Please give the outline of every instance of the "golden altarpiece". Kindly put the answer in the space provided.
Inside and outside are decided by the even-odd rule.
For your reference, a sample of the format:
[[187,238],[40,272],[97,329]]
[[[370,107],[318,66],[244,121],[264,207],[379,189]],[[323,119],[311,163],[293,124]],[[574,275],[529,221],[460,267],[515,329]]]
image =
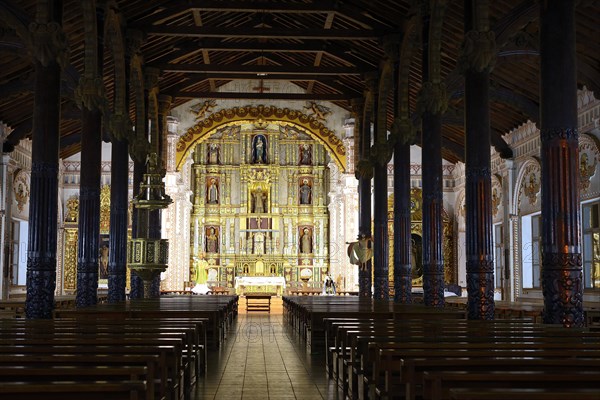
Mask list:
[[[62,289],[66,295],[76,293],[77,279],[78,233],[79,199],[78,195],[73,195],[66,202],[66,209],[64,217],[63,234],[62,242],[65,244],[62,246],[63,256],[63,264]],[[100,198],[100,232],[98,278],[98,287],[101,289],[108,289],[109,236],[110,230],[110,185],[103,185],[101,189]],[[131,238],[131,219],[132,205],[130,201],[128,216],[128,237]],[[126,286],[129,291],[130,279],[130,272],[127,268]]]
[[[422,212],[422,190],[419,188],[411,188],[411,245],[412,287],[419,287],[423,285],[422,242],[422,221],[423,217]],[[442,210],[443,242],[444,278],[446,284],[457,283],[457,270],[455,266],[453,231],[453,226],[451,218],[444,208]],[[389,265],[394,266],[394,233],[393,225],[394,209],[393,210],[394,199],[393,194],[388,197],[388,223],[389,245]],[[394,292],[394,273],[393,268],[389,268],[389,279],[390,295],[393,296]]]
[[[193,152],[192,177],[193,200],[191,224],[190,275],[196,282],[214,284],[231,288],[237,287],[236,280],[249,277],[283,277],[289,287],[299,284],[300,276],[310,276],[312,284],[320,287],[329,268],[328,245],[329,216],[326,202],[329,176],[326,150],[323,145],[295,126],[281,122],[269,122],[259,119],[251,123],[240,123],[220,126],[205,140],[196,144]],[[273,290],[267,284],[251,290]]]

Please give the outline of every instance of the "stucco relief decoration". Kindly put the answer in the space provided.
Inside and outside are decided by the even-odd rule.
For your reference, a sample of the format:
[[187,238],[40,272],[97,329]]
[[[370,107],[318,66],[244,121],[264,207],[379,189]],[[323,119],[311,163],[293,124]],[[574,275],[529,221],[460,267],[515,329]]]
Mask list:
[[600,158],[598,147],[592,138],[587,135],[581,135],[580,139],[579,152],[580,190],[584,192],[589,190],[592,178],[595,176],[599,158]]
[[537,201],[538,197],[541,187],[541,172],[539,166],[535,164],[532,164],[527,167],[522,185],[522,191],[524,195],[528,198],[529,204],[534,205]]
[[19,212],[22,212],[29,199],[30,194],[29,185],[29,175],[25,171],[21,170],[15,175],[13,186],[13,190],[17,206]]
[[190,109],[191,112],[195,114],[195,119],[198,120],[205,118],[206,115],[211,113],[214,107],[218,106],[217,105],[216,101],[214,99],[210,99],[196,105]]
[[321,105],[314,101],[309,101],[303,108],[307,111],[307,115],[314,118],[319,121],[325,121],[332,112],[330,108]]
[[493,217],[497,217],[502,201],[502,189],[500,181],[496,178],[492,178],[491,200],[492,206],[492,213]]

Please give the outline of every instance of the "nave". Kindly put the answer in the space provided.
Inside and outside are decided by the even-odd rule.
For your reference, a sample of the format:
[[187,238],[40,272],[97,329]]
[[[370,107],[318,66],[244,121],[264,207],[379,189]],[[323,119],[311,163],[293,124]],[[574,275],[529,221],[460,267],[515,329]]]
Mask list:
[[223,348],[216,351],[208,351],[208,368],[206,378],[203,382],[199,382],[193,395],[193,399],[294,400],[343,399],[341,390],[337,389],[335,382],[327,378],[325,366],[325,357],[324,353],[311,355],[307,350],[305,343],[298,333],[284,323],[281,311],[281,298],[274,299],[271,314],[259,313],[243,313],[240,300],[240,314],[229,331]]

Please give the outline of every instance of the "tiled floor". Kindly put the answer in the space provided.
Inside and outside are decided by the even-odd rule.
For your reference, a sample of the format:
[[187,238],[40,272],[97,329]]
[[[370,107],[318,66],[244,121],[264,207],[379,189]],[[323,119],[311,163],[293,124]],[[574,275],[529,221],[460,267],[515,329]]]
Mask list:
[[272,400],[303,399],[307,400],[320,399],[342,399],[341,391],[337,390],[335,384],[326,377],[324,354],[312,356],[306,352],[305,344],[287,325],[283,325],[282,314],[255,313],[250,315],[239,314],[237,320],[229,331],[225,346],[218,351],[209,352],[208,369],[207,377],[204,381],[200,381],[194,395],[194,399],[268,399]]

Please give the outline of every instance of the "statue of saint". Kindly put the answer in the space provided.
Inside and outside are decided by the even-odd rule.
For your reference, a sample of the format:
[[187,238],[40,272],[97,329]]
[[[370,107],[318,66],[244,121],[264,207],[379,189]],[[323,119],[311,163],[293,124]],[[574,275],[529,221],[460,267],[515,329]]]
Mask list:
[[253,163],[259,164],[266,163],[266,138],[262,135],[257,135],[253,141]]
[[264,204],[265,198],[266,197],[262,191],[262,190],[259,189],[252,193],[254,202],[253,213],[264,213],[266,208],[265,208]]
[[336,293],[336,286],[332,278],[329,274],[327,274],[324,281],[322,293],[324,295],[335,295]]
[[212,142],[209,146],[208,157],[208,164],[219,164],[219,145]]
[[265,237],[264,233],[259,231],[259,232],[254,233],[253,237],[254,245],[253,250],[253,254],[264,254],[265,252],[264,247]]
[[108,273],[109,253],[109,248],[105,243],[100,249],[100,274],[99,278],[104,279],[108,277]]
[[300,194],[300,204],[302,205],[306,205],[311,204],[311,199],[312,189],[310,185],[308,183],[308,179],[304,179],[302,185],[301,185],[299,190]]
[[210,227],[208,233],[206,236],[206,251],[209,253],[217,253],[218,251],[218,238],[216,234],[216,231],[214,227]]
[[300,164],[303,165],[311,165],[312,160],[311,151],[311,146],[308,144],[302,144],[300,147]]
[[216,183],[216,179],[215,178],[211,178],[210,183],[208,187],[208,204],[218,204],[218,187]]
[[302,234],[300,238],[300,253],[305,253],[307,254],[312,253],[312,234],[310,229],[305,227]]

